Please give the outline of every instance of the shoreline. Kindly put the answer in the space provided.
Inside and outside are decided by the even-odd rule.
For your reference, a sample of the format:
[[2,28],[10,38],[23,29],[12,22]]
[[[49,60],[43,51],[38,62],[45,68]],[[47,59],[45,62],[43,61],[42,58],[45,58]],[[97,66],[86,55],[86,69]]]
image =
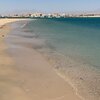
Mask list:
[[[2,96],[1,100],[3,100],[8,97],[9,97],[10,100],[23,100],[21,99],[28,100],[32,100],[31,98],[38,100],[42,99],[45,100],[64,100],[68,99],[73,100],[82,100],[73,92],[75,92],[72,87],[55,73],[52,68],[47,61],[43,58],[41,54],[40,54],[36,51],[32,49],[33,50],[26,48],[28,47],[24,48],[22,47],[20,48],[12,48],[15,54],[15,56],[11,56],[11,59],[14,60],[14,65],[9,69],[13,69],[14,66],[14,70],[11,71],[11,73],[14,73],[13,78],[12,75],[10,77],[12,77],[11,81],[13,82],[8,86],[7,87],[10,92],[7,94],[6,95],[5,93],[6,97],[3,97],[4,94],[2,94],[0,95]],[[41,65],[43,65],[43,67],[41,70]],[[33,79],[29,79],[30,76]],[[10,64],[12,63],[7,60]],[[7,76],[9,79],[9,75]],[[34,59],[35,61],[31,60]],[[7,48],[9,46],[8,44]],[[35,81],[36,83],[36,84],[34,83]],[[35,88],[36,90],[33,89]],[[9,87],[10,85],[10,89]],[[42,92],[42,96],[41,94]],[[17,94],[17,98],[16,96]],[[32,65],[29,65],[30,64]],[[24,67],[25,66],[27,67]],[[27,68],[28,67],[30,68]],[[37,80],[38,79],[40,80]],[[11,85],[12,84],[14,85]],[[22,94],[19,94],[20,93]],[[32,96],[33,95],[35,96]],[[39,96],[36,96],[37,95]]]
[[[18,19],[0,19],[0,100],[8,100],[10,98],[9,95],[9,90],[12,86],[13,88],[13,84],[11,87],[11,85],[15,80],[16,76],[15,78],[16,74],[15,65],[13,60],[10,55],[6,52],[8,48],[7,44],[5,43],[5,39],[11,30],[11,27],[7,24],[12,23],[18,21],[22,21]],[[19,100],[17,99],[12,99],[15,100]],[[8,97],[7,95],[8,93]],[[10,100],[12,100],[11,98]],[[13,94],[12,95],[13,97]]]
[[0,27],[4,26],[6,24],[15,22],[20,21],[29,20],[27,19],[15,19],[3,18],[5,19],[0,19]]

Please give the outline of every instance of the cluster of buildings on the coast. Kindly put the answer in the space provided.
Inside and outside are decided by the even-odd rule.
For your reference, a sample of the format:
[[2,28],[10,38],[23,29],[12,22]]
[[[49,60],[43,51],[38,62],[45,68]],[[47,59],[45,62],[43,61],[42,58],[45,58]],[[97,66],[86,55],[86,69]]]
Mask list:
[[0,18],[5,18],[3,17],[10,18],[17,18],[15,17],[20,18],[61,18],[74,17],[100,17],[100,14],[91,14],[93,13],[87,14],[73,14],[59,13],[52,13],[48,14],[44,13],[31,13],[27,14],[20,14],[6,15],[7,16],[0,15]]

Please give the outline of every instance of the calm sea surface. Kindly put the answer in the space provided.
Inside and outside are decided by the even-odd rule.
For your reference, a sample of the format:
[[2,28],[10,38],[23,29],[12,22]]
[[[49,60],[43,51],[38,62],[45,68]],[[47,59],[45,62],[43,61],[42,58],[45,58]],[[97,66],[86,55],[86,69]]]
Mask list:
[[42,38],[48,41],[46,42],[49,44],[56,49],[56,50],[64,55],[70,55],[68,56],[78,57],[83,59],[87,62],[91,64],[96,67],[100,68],[100,18],[69,18],[65,19],[40,19],[33,21],[28,24],[28,28],[36,34]]

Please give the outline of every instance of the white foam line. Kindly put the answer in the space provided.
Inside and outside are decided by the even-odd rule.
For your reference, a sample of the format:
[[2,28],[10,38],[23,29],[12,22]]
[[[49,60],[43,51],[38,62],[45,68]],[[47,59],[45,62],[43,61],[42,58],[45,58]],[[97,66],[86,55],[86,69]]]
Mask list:
[[27,25],[25,24],[24,24],[20,27],[23,28]]
[[[23,28],[28,24],[28,23],[24,24],[20,27]],[[28,19],[30,20],[28,21],[33,21],[34,20],[34,21],[38,19]]]
[[[69,81],[66,77],[61,74],[55,69],[53,69],[57,74],[59,76],[63,79],[70,85],[71,85],[74,90],[75,90],[75,94],[82,100],[87,100],[85,99],[80,95],[79,94],[78,90],[74,85],[73,83]],[[66,56],[55,51],[56,53],[57,54],[66,58]]]
[[73,84],[64,76],[57,72],[58,71],[54,69],[54,70],[57,74],[59,76],[63,79],[70,85],[71,85],[74,90],[75,90],[75,94],[82,100],[86,100],[81,96],[79,95],[78,90],[74,85],[75,84]]
[[[57,74],[59,76],[63,79],[75,90],[75,94],[82,100],[87,100],[85,99],[80,95],[79,96],[78,90],[74,85],[73,83],[69,81],[66,77],[59,73],[58,72],[57,70],[53,68],[53,69]],[[66,56],[55,51],[55,53],[62,56],[66,58]]]

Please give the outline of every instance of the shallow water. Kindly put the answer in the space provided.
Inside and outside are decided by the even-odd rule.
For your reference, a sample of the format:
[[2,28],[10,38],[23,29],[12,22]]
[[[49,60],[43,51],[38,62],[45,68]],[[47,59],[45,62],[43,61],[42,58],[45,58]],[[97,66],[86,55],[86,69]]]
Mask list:
[[54,19],[50,20],[50,19],[37,20],[34,22],[29,23],[29,24],[28,28],[32,30],[35,33],[42,37],[42,38],[47,40],[47,42],[56,48],[58,52],[60,52],[64,54],[64,55],[68,55],[72,56],[79,57],[86,60],[89,63],[99,67],[100,69],[100,18],[81,18],[69,18],[67,19]]
[[[68,18],[66,19],[40,19],[31,21],[25,25],[25,23],[19,23],[13,24],[13,27],[17,25],[18,26],[16,30],[12,36],[16,37],[15,39],[19,39],[19,41],[21,41],[18,37],[24,38],[21,44],[19,45],[25,46],[25,43],[30,48],[32,48],[40,52],[47,59],[50,64],[52,64],[54,71],[56,71],[58,75],[68,82],[75,90],[77,95],[78,95],[84,100],[100,100],[100,18]],[[24,24],[24,27],[20,27],[23,26]]]

